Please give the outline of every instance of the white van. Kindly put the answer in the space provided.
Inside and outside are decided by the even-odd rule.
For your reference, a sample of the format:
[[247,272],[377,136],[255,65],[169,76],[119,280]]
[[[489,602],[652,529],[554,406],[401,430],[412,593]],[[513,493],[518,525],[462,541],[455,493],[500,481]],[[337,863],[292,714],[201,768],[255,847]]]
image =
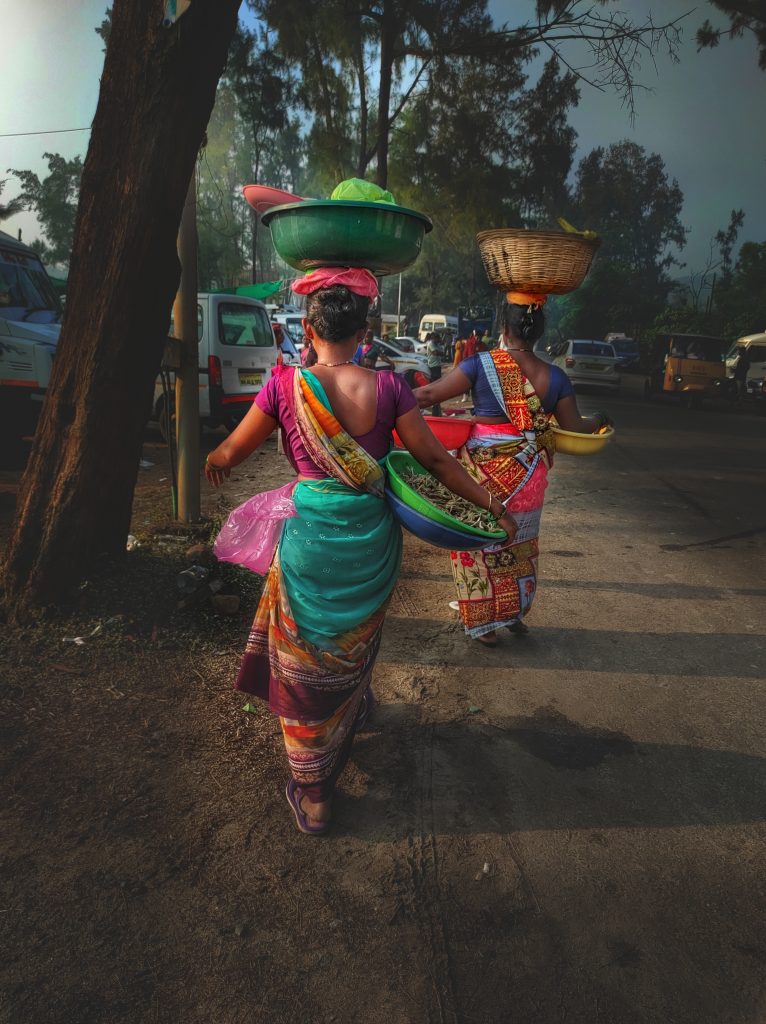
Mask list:
[[[248,297],[226,294],[198,293],[197,313],[200,385],[199,394],[200,418],[202,423],[210,427],[225,426],[232,430],[249,409],[255,396],[270,378],[278,359],[278,350],[265,303]],[[158,420],[163,436],[167,436],[169,426],[162,383],[159,378],[155,386],[154,418]],[[174,387],[174,375],[170,372],[170,388]],[[169,334],[173,334],[172,320]]]
[[727,354],[726,359],[727,376],[732,377],[741,350],[748,348],[751,360],[746,379],[761,379],[766,378],[766,332],[743,336],[737,340]]
[[441,314],[425,314],[421,320],[418,335],[420,341],[425,341],[428,334],[434,332],[439,332],[443,337],[444,332],[448,332],[454,339],[457,335],[459,325],[458,324],[458,317]]

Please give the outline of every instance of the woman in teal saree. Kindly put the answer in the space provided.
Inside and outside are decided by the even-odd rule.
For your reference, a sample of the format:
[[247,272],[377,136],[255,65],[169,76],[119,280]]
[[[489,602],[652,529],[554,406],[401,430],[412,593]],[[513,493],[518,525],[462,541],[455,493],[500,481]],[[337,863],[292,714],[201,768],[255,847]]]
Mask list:
[[287,453],[298,474],[293,496],[297,516],[286,520],[257,611],[236,686],[263,699],[280,718],[291,775],[285,793],[300,830],[318,836],[328,831],[334,789],[371,702],[370,684],[386,611],[399,571],[402,546],[401,532],[384,498],[384,463],[394,427],[415,457],[455,493],[498,514],[499,526],[512,536],[516,523],[430,434],[407,384],[388,371],[376,372],[353,364],[353,354],[366,329],[366,316],[375,278],[358,280],[359,271],[314,272],[304,328],[318,356],[310,371],[286,367],[263,389],[241,426],[208,457],[207,478],[217,485],[279,425]]

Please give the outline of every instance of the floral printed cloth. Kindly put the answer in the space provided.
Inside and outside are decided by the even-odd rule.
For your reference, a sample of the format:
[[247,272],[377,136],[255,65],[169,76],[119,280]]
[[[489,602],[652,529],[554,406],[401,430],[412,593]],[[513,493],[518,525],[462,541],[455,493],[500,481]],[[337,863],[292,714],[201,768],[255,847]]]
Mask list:
[[494,392],[503,405],[509,420],[507,424],[475,425],[459,456],[470,473],[513,513],[519,527],[512,544],[478,551],[455,551],[451,553],[451,564],[456,587],[461,619],[468,634],[476,638],[523,619],[530,609],[536,594],[539,528],[549,468],[553,457],[553,436],[550,427],[550,414],[545,412],[533,387],[509,353],[502,350],[482,354],[482,365]]

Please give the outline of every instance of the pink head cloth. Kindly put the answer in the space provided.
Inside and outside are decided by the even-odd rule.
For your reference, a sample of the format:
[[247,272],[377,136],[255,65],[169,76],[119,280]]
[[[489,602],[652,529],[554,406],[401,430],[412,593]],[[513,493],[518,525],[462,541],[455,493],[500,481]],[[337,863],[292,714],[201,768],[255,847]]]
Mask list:
[[363,268],[323,267],[309,272],[302,278],[294,280],[291,287],[293,292],[297,294],[310,294],[321,288],[326,288],[336,285],[343,285],[355,294],[366,297],[371,300],[375,299],[379,294],[378,284],[374,275],[368,270]]

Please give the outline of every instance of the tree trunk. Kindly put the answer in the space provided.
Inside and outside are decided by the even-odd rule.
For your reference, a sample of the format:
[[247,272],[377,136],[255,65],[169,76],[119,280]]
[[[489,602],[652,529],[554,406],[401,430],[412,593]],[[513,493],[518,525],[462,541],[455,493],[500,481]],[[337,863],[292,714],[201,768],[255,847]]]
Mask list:
[[358,178],[364,178],[368,162],[367,155],[368,117],[367,86],[364,64],[364,44],[363,37],[360,30],[358,42],[358,50],[355,54],[360,106],[359,147],[359,156],[357,164],[357,174]]
[[[251,283],[256,284],[258,280],[258,264],[259,260],[258,247],[259,224],[261,215],[255,209],[249,208],[251,216]],[[253,136],[254,161],[252,182],[256,184],[260,183],[260,162],[261,148],[258,142],[258,126],[251,121],[251,129]],[[261,259],[261,280],[263,280],[263,268]]]
[[213,104],[217,84],[236,25],[239,0],[197,0],[171,28],[162,28],[162,5],[156,0],[115,0],[98,104],[83,173],[69,278],[67,307],[49,389],[28,468],[22,481],[16,518],[8,552],[4,590],[6,613],[20,621],[29,611],[61,601],[103,556],[124,554],[144,430],[179,277],[176,238],[186,191]]
[[389,138],[389,112],[393,73],[395,26],[393,22],[390,0],[385,0],[381,25],[380,58],[380,73],[376,152],[377,160],[376,183],[383,188],[387,188],[387,181]]

